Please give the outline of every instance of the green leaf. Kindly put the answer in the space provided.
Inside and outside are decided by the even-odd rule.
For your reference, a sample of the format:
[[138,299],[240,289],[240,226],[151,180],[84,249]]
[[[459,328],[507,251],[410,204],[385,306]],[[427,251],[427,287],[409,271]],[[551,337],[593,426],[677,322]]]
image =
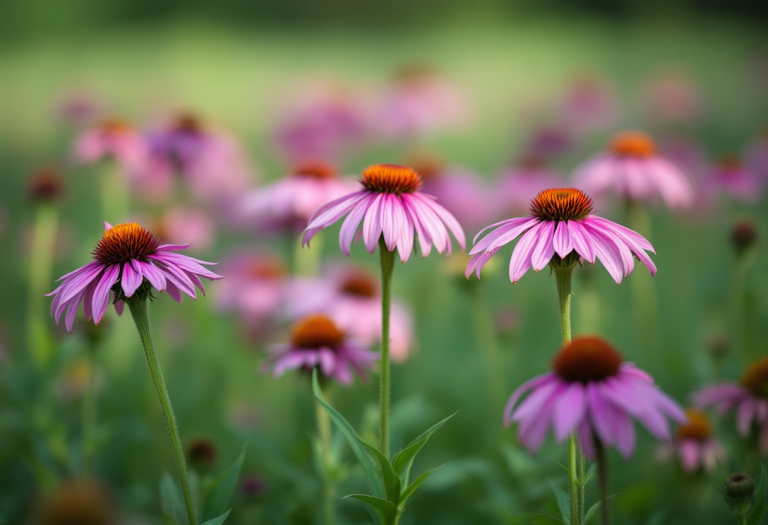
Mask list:
[[570,525],[570,496],[565,491],[555,484],[552,480],[548,480],[553,492],[554,492],[557,502],[558,508],[561,514],[563,522],[567,525]]
[[429,470],[421,475],[410,484],[403,492],[400,499],[400,503],[401,509],[407,500],[431,474],[441,468],[443,467],[441,466]]
[[588,470],[585,476],[583,484],[586,488],[586,486],[589,481],[594,475],[596,471],[597,465],[596,463],[593,463]]
[[761,463],[761,471],[760,480],[756,492],[753,506],[747,517],[747,525],[760,525],[768,510],[768,501],[766,498],[766,492],[768,489],[768,475],[764,466]]
[[[590,507],[584,517],[583,524],[589,523],[588,522],[601,506],[602,501],[598,501]],[[610,499],[618,495],[618,493],[610,496],[606,499]]]
[[175,479],[166,471],[163,475],[160,482],[160,498],[161,512],[169,523],[176,525],[183,525],[187,523],[187,515],[180,489],[176,483]]
[[402,476],[407,483],[410,468],[415,457],[428,440],[430,436],[456,414],[456,412],[431,427],[414,440],[404,449],[395,456],[392,463],[396,473]]
[[372,508],[379,518],[382,525],[390,525],[394,524],[399,512],[398,508],[391,502],[384,499],[369,495],[359,494],[352,494],[341,499],[353,498],[364,502]]
[[241,453],[232,465],[231,465],[208,485],[206,487],[206,495],[203,507],[202,519],[209,520],[222,515],[226,510],[233,492],[237,485],[245,455],[247,443],[243,447]]
[[371,455],[366,448],[363,441],[359,438],[353,427],[349,424],[343,416],[325,401],[317,379],[317,369],[313,369],[312,386],[313,393],[317,400],[325,410],[346,439],[350,447],[360,463],[371,490],[378,497],[382,497],[386,494],[382,483],[377,474],[377,468]]
[[218,517],[207,521],[202,524],[203,525],[222,525],[230,513],[232,509],[225,511],[227,512]]
[[394,470],[392,465],[383,453],[376,448],[364,442],[361,443],[374,455],[379,462],[381,470],[387,497],[388,500],[397,506],[400,502],[401,484],[400,478]]

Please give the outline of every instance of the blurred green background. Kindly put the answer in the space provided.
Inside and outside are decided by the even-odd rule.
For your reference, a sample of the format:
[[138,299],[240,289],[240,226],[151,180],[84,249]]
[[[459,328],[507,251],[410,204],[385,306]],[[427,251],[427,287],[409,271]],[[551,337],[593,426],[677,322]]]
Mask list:
[[[428,138],[423,144],[490,177],[516,154],[535,120],[526,110],[529,104],[552,105],[569,79],[583,70],[598,71],[615,84],[625,110],[619,126],[655,130],[640,102],[647,79],[665,70],[682,71],[694,79],[707,101],[707,116],[691,131],[715,157],[739,150],[766,124],[768,51],[764,4],[756,1],[687,3],[590,1],[577,5],[552,1],[533,6],[525,2],[298,2],[105,2],[74,0],[67,2],[5,2],[0,17],[0,201],[6,210],[2,235],[0,325],[7,354],[0,403],[0,523],[22,523],[57,480],[40,473],[48,469],[61,479],[72,475],[78,440],[80,402],[57,394],[57,378],[83,355],[84,336],[56,330],[56,361],[43,373],[30,368],[24,336],[28,271],[28,238],[34,212],[25,195],[28,174],[42,164],[66,164],[74,132],[55,118],[56,104],[67,92],[82,90],[99,94],[113,113],[146,122],[160,111],[192,108],[239,134],[265,181],[286,171],[268,139],[284,91],[314,77],[334,77],[350,85],[383,82],[403,63],[430,63],[467,91],[477,111],[471,128]],[[550,440],[535,458],[516,447],[513,430],[501,430],[501,410],[508,394],[527,378],[545,371],[559,341],[554,277],[530,272],[514,287],[507,279],[508,248],[499,254],[496,274],[485,273],[481,284],[489,314],[512,305],[521,316],[516,332],[502,339],[504,398],[493,398],[472,323],[473,307],[465,284],[437,254],[395,268],[395,291],[414,311],[418,350],[405,364],[395,366],[393,389],[395,448],[454,411],[460,411],[433,439],[417,461],[416,471],[447,462],[413,500],[402,524],[520,523],[538,512],[557,513],[547,480],[564,480],[565,451]],[[321,486],[313,467],[309,437],[315,428],[307,378],[287,376],[277,380],[258,372],[264,350],[245,343],[233,315],[217,312],[210,297],[177,305],[164,297],[150,305],[155,337],[184,441],[200,436],[214,440],[222,469],[249,443],[244,472],[261,477],[267,489],[257,497],[236,496],[228,523],[315,523]],[[768,214],[763,200],[749,207],[733,204],[698,217],[679,217],[659,207],[651,210],[662,345],[646,347],[634,321],[630,282],[617,287],[599,264],[588,271],[599,303],[599,331],[682,404],[693,389],[719,377],[738,378],[741,362],[731,355],[719,369],[706,356],[707,341],[714,335],[736,333],[730,318],[736,262],[727,238],[735,218],[750,216],[764,232]],[[160,523],[157,482],[173,466],[165,430],[131,319],[108,312],[110,333],[100,348],[99,440],[96,474],[111,490],[128,523]],[[734,435],[732,421],[725,419],[720,436],[731,453],[729,464],[711,476],[684,477],[674,465],[660,466],[653,461],[654,442],[640,429],[638,450],[629,462],[610,451],[614,514],[617,524],[726,523],[731,518],[715,487],[730,470],[757,472],[756,460]],[[69,168],[65,197],[60,207],[63,235],[54,276],[85,264],[102,227],[94,169]],[[747,279],[752,315],[749,338],[764,353],[768,326],[766,250],[763,242]],[[377,386],[375,381],[333,391],[334,404],[357,427],[375,433]],[[270,246],[290,257],[286,244],[223,229],[202,259],[218,260],[235,246]],[[364,150],[348,159],[343,171],[358,174],[367,164],[402,158],[401,145]],[[606,135],[589,137],[559,167],[567,171],[604,144]],[[573,330],[585,324],[584,271],[576,270]],[[364,523],[368,518],[361,504],[344,500],[338,504],[345,523]],[[322,233],[325,259],[339,259],[335,228]],[[357,246],[352,258],[375,267],[378,259]],[[360,491],[359,474],[342,486],[340,494]],[[647,270],[639,267],[629,280],[650,280]],[[622,222],[620,207],[602,214]]]

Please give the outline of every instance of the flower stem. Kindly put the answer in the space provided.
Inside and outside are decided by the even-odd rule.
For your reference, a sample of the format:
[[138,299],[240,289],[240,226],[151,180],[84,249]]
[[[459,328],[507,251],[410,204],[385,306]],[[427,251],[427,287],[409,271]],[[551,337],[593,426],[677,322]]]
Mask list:
[[91,464],[94,451],[95,432],[97,409],[96,380],[97,349],[91,344],[87,349],[88,361],[88,376],[85,394],[83,399],[81,416],[82,434],[81,439],[83,472],[89,475],[91,468]]
[[390,335],[391,288],[395,257],[395,252],[388,250],[382,237],[379,243],[382,277],[382,330],[381,353],[380,396],[380,451],[389,459],[389,417],[390,395],[390,362],[389,357]]
[[571,312],[572,278],[575,265],[560,267],[555,267],[554,272],[556,279],[557,288],[559,303],[559,310],[561,325],[561,334],[563,344],[570,342],[572,337],[571,324]]
[[156,389],[167,425],[180,479],[188,517],[189,525],[197,525],[197,521],[182,447],[168,392],[163,378],[151,336],[149,322],[146,299],[126,300],[131,312],[144,348],[151,376]]
[[42,302],[46,288],[50,284],[56,235],[58,227],[58,212],[55,207],[47,204],[41,204],[37,206],[30,260],[30,281],[27,317],[28,323],[28,344],[31,352],[38,364],[42,365],[50,359],[52,352],[52,344],[46,328],[45,317],[42,308]]
[[[333,461],[331,453],[331,424],[330,417],[319,402],[315,400],[316,421],[318,429],[318,433],[320,444],[320,456],[319,460],[323,479],[323,512],[325,525],[336,525],[336,484]],[[326,401],[330,403],[327,393],[325,393]]]
[[607,461],[605,452],[605,448],[599,438],[595,434],[594,439],[594,444],[597,467],[597,474],[599,490],[601,502],[601,517],[602,525],[609,525],[609,512],[607,500],[608,500],[608,484]]

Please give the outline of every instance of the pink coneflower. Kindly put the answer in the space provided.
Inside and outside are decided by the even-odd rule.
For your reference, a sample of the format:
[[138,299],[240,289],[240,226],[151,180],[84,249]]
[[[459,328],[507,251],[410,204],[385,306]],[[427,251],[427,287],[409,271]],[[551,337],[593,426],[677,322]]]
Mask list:
[[109,225],[93,252],[94,261],[60,278],[65,282],[46,296],[55,296],[50,309],[58,324],[63,311],[67,310],[65,320],[67,330],[71,332],[77,310],[82,301],[86,318],[98,325],[104,314],[110,301],[110,294],[117,310],[122,311],[123,298],[131,298],[138,292],[148,296],[152,287],[159,291],[166,291],[177,303],[182,301],[181,291],[196,299],[195,285],[203,291],[199,276],[214,280],[222,278],[204,268],[201,264],[216,264],[200,261],[173,251],[189,247],[185,245],[162,244],[160,239],[136,223]]
[[768,129],[766,129],[748,146],[745,155],[745,163],[751,171],[757,175],[761,181],[768,181]]
[[547,167],[543,159],[533,156],[527,156],[505,170],[499,175],[498,184],[498,190],[495,194],[500,208],[509,213],[516,214],[526,212],[531,201],[538,193],[548,188],[561,187],[563,180],[560,174]]
[[367,350],[348,340],[346,334],[335,325],[331,319],[323,315],[311,315],[293,325],[291,332],[291,338],[289,344],[275,345],[270,349],[271,355],[267,364],[275,377],[282,375],[285,371],[295,369],[311,372],[313,368],[318,367],[323,376],[334,379],[344,385],[352,384],[352,371],[356,372],[363,380],[367,380],[366,370],[371,369],[373,364],[378,358],[378,354]]
[[617,283],[630,274],[634,267],[633,253],[655,276],[656,267],[645,251],[655,252],[651,244],[641,235],[625,227],[592,214],[592,199],[580,190],[568,188],[543,190],[532,201],[530,210],[533,217],[509,219],[487,227],[496,228],[477,243],[477,239],[485,230],[481,231],[475,238],[475,245],[469,253],[472,257],[465,273],[467,277],[474,271],[478,277],[484,265],[502,246],[522,235],[512,254],[509,271],[510,279],[514,284],[532,267],[537,272],[546,267],[554,257],[560,261],[570,256],[576,259],[580,256],[592,264],[599,259]]
[[[647,373],[624,361],[622,357],[609,343],[598,337],[577,337],[565,344],[552,361],[553,372],[539,376],[523,384],[512,395],[504,412],[504,421],[507,426],[514,422],[519,423],[518,433],[521,443],[531,452],[537,452],[551,427],[556,441],[561,442],[572,432],[576,432],[587,456],[594,457],[594,440],[598,439],[603,446],[615,445],[624,458],[629,458],[635,449],[635,432],[632,418],[636,419],[657,439],[665,440],[671,437],[666,417],[682,423],[687,422],[684,411],[657,387]],[[528,391],[532,392],[518,405],[520,398]]]
[[692,474],[702,469],[706,472],[711,472],[720,464],[725,462],[726,452],[723,446],[714,438],[711,426],[707,417],[704,413],[696,409],[687,409],[685,412],[688,422],[679,426],[676,430],[671,442],[661,444],[657,452],[657,458],[663,462],[667,462],[674,457],[678,457],[683,471],[688,474]]
[[354,191],[354,179],[339,177],[334,165],[324,162],[304,162],[295,167],[289,175],[271,184],[260,187],[246,196],[244,205],[245,213],[253,218],[261,229],[269,231],[277,229],[286,230],[292,233],[302,232],[313,212],[323,205]]
[[715,199],[718,193],[723,193],[744,202],[755,202],[760,198],[761,182],[755,173],[736,156],[726,156],[709,169],[702,183],[702,193],[706,199]]
[[178,116],[164,126],[149,134],[149,144],[148,161],[145,168],[138,175],[138,185],[149,191],[166,192],[170,187],[169,180],[176,174],[182,176],[188,182],[193,193],[197,198],[208,199],[233,195],[247,187],[251,176],[247,161],[239,143],[233,136],[204,122],[195,115],[186,113]]
[[753,427],[759,432],[759,449],[762,454],[768,454],[768,358],[763,358],[753,363],[744,374],[739,383],[723,383],[712,385],[693,394],[692,400],[695,405],[701,408],[713,406],[716,412],[722,414],[734,408],[736,414],[737,430],[742,437],[748,437]]
[[93,163],[108,159],[113,159],[125,170],[129,172],[141,169],[146,159],[147,149],[144,138],[127,123],[116,119],[104,121],[95,127],[84,131],[77,137],[74,148],[74,153],[76,160],[82,163]]
[[575,141],[571,131],[564,126],[552,124],[536,129],[527,140],[523,150],[526,156],[543,159],[547,159],[568,153],[572,150]]
[[669,124],[689,123],[701,118],[704,113],[704,106],[700,92],[692,78],[681,72],[668,72],[653,79],[645,88],[645,105],[648,114],[658,121]]
[[[285,311],[290,318],[297,319],[313,313],[322,313],[330,317],[339,328],[361,343],[369,346],[380,343],[382,326],[381,295],[378,283],[367,271],[360,267],[351,267],[346,264],[328,268],[319,279],[296,279],[286,285],[285,298]],[[406,361],[413,343],[412,322],[411,315],[407,308],[394,300],[391,306],[390,347],[392,359],[396,362]]]
[[211,247],[216,235],[214,222],[208,214],[203,210],[178,206],[173,206],[164,213],[159,222],[159,236],[171,244],[187,243],[193,246],[196,251],[204,251]]
[[673,164],[657,155],[655,143],[651,137],[643,133],[632,131],[615,134],[611,140],[607,151],[599,154],[575,170],[574,177],[575,185],[598,197],[609,190],[617,195],[635,201],[653,201],[660,196],[669,207],[687,207],[693,202],[693,190],[689,181]]
[[341,228],[340,247],[344,254],[349,255],[352,241],[361,222],[363,226],[360,234],[369,253],[374,253],[381,237],[390,253],[397,248],[402,262],[406,262],[410,256],[414,242],[414,231],[418,238],[423,258],[428,256],[433,245],[439,253],[451,253],[451,243],[448,233],[449,229],[464,250],[466,241],[462,228],[453,216],[430,196],[418,191],[422,183],[420,175],[409,167],[387,164],[377,164],[364,169],[360,182],[363,188],[324,205],[313,214],[304,233],[303,243],[308,245],[311,238],[321,230],[335,223],[349,213]]
[[584,132],[593,132],[613,126],[619,117],[619,107],[618,98],[612,85],[599,75],[591,72],[584,72],[575,77],[571,82],[566,93],[563,107],[564,119],[573,130]]

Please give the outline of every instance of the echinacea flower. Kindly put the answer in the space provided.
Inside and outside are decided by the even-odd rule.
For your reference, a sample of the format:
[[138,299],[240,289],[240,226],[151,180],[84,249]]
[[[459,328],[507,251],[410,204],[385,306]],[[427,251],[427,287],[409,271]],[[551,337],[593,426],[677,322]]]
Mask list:
[[[623,360],[622,356],[605,340],[592,336],[581,336],[566,343],[552,361],[553,372],[533,378],[516,389],[509,400],[504,413],[504,423],[508,426],[514,422],[519,424],[518,433],[520,441],[529,451],[536,453],[551,428],[557,442],[563,442],[571,432],[576,432],[581,446],[587,456],[594,457],[594,438],[599,439],[603,446],[615,446],[626,459],[634,452],[636,439],[633,418],[638,420],[656,439],[665,440],[671,438],[667,417],[681,423],[688,422],[682,409],[656,386],[650,375]],[[529,395],[518,404],[523,395],[530,391]]]
[[660,445],[657,451],[657,459],[665,463],[677,455],[683,471],[688,474],[692,474],[702,469],[706,472],[711,472],[720,464],[724,463],[726,456],[726,452],[723,446],[714,437],[712,429],[706,414],[696,409],[687,409],[685,413],[689,423],[682,424],[675,430],[672,441]]
[[621,197],[634,201],[653,201],[659,197],[669,206],[675,208],[689,206],[693,200],[693,188],[684,174],[670,162],[657,155],[655,143],[651,137],[641,132],[628,131],[617,134],[612,138],[606,151],[597,155],[576,169],[574,176],[575,185],[598,197],[609,191]]
[[[467,277],[474,271],[478,277],[484,265],[502,246],[521,236],[512,254],[509,270],[510,280],[515,284],[531,267],[537,272],[544,268],[556,257],[562,260],[572,254],[576,254],[592,264],[598,258],[618,284],[630,274],[634,267],[633,254],[655,275],[656,267],[645,251],[655,252],[651,244],[641,235],[625,227],[592,214],[592,200],[582,190],[567,188],[563,189],[551,189],[540,192],[533,200],[530,208],[532,217],[508,219],[487,227],[475,237],[475,245],[469,253],[472,257],[465,273]],[[477,238],[488,228],[495,228],[478,243]]]
[[108,159],[113,159],[129,174],[141,168],[146,159],[147,147],[144,138],[131,126],[122,120],[113,119],[105,121],[94,127],[84,131],[77,137],[74,148],[74,155],[77,161],[84,163],[94,163]]
[[605,79],[593,72],[586,71],[579,74],[572,80],[566,91],[563,110],[564,121],[574,130],[588,133],[612,127],[620,115],[618,98],[612,85]]
[[753,363],[744,374],[739,383],[722,383],[709,386],[693,394],[692,399],[694,405],[701,408],[714,407],[715,413],[722,414],[733,409],[736,413],[737,432],[743,437],[749,437],[753,427],[759,432],[758,443],[759,449],[762,454],[768,454],[768,358],[762,358]]
[[244,211],[247,216],[252,217],[261,230],[286,230],[292,233],[302,232],[313,212],[323,205],[354,191],[354,179],[339,177],[334,166],[330,163],[313,161],[300,164],[293,169],[289,175],[271,184],[262,186],[247,195],[244,202]]
[[645,100],[646,112],[657,121],[667,124],[691,123],[700,119],[705,113],[705,108],[700,91],[693,79],[683,72],[677,71],[668,71],[652,79],[645,89]]
[[722,158],[708,170],[702,183],[702,192],[704,197],[709,200],[715,199],[718,194],[724,194],[744,202],[755,202],[760,198],[762,183],[756,173],[751,170],[749,166],[744,163],[736,156],[727,156]]
[[214,280],[222,278],[201,266],[215,264],[205,262],[174,252],[190,245],[162,244],[159,238],[136,223],[127,223],[114,226],[106,224],[106,230],[93,252],[94,261],[60,278],[63,283],[47,296],[54,296],[50,310],[57,323],[66,308],[65,324],[70,333],[81,301],[87,319],[98,325],[107,309],[111,296],[116,308],[120,313],[123,307],[122,299],[133,297],[137,292],[148,294],[152,286],[159,291],[166,291],[177,303],[182,301],[181,291],[196,299],[195,285],[204,292],[199,276]]
[[[322,313],[331,318],[338,327],[359,342],[369,347],[381,341],[382,319],[380,289],[375,279],[361,267],[351,267],[347,265],[329,266],[319,278],[303,278],[295,279],[285,285],[285,314],[292,319],[297,319],[313,313]],[[406,360],[413,344],[413,332],[411,315],[407,308],[394,299],[391,305],[390,336],[390,350],[393,361],[401,362]]]
[[448,233],[449,229],[464,250],[465,240],[463,231],[457,220],[431,197],[418,191],[422,181],[420,175],[409,167],[387,164],[377,164],[364,169],[360,182],[364,189],[349,194],[324,205],[313,214],[304,233],[303,244],[308,245],[311,238],[321,230],[333,224],[348,214],[341,228],[340,247],[342,252],[349,256],[352,241],[361,222],[363,226],[360,234],[369,253],[374,253],[381,237],[390,253],[397,248],[402,262],[406,262],[410,256],[414,242],[414,232],[418,239],[423,257],[428,256],[433,246],[441,253],[451,254],[451,243]]
[[353,378],[352,371],[356,372],[363,380],[367,380],[366,372],[378,358],[378,354],[367,350],[347,338],[346,334],[327,316],[318,314],[309,316],[299,321],[292,327],[290,341],[286,344],[274,345],[270,350],[271,355],[267,362],[267,366],[275,377],[282,375],[286,371],[295,369],[310,372],[317,366],[323,376],[334,379],[344,385],[351,384]]

